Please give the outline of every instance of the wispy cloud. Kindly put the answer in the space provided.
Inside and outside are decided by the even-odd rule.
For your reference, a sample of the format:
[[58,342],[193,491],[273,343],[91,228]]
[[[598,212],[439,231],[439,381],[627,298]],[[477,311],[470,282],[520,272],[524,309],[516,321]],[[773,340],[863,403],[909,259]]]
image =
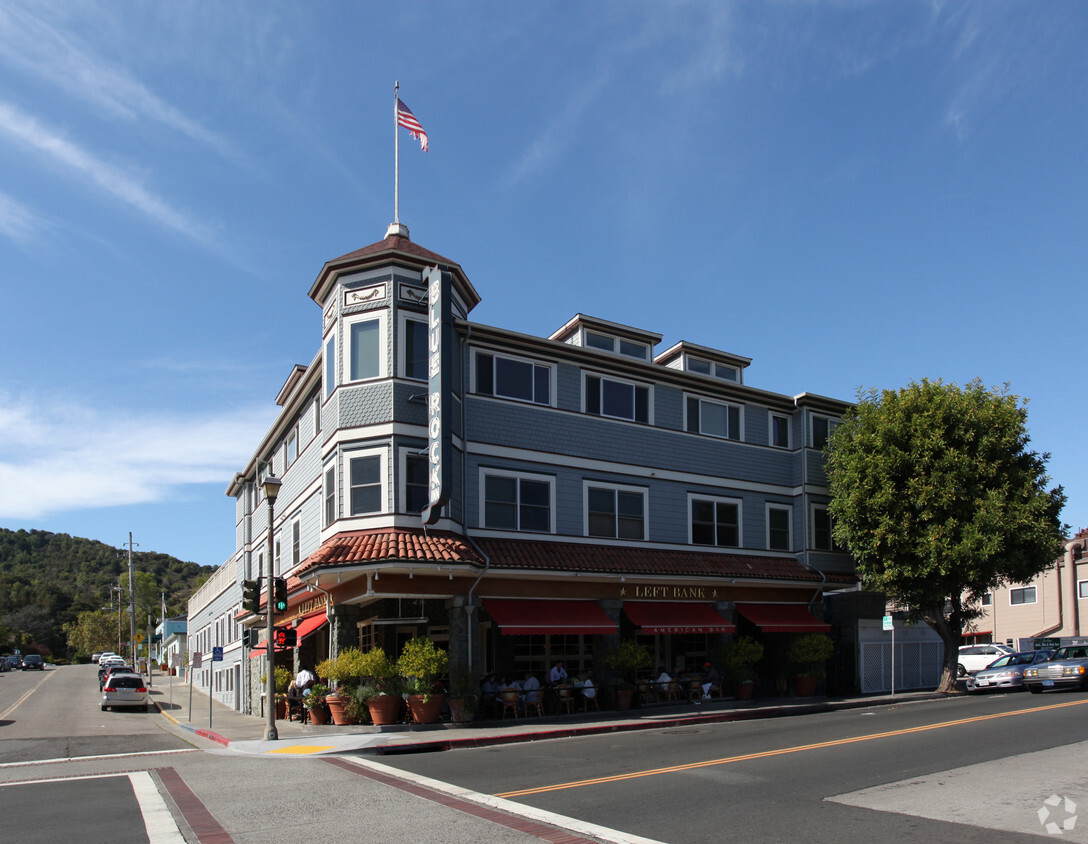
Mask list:
[[101,109],[113,117],[132,121],[143,119],[156,122],[182,134],[230,159],[238,159],[237,153],[225,139],[149,91],[145,85],[126,70],[95,55],[75,36],[61,31],[30,10],[13,3],[0,4],[0,59],[27,74],[63,90],[83,104]]
[[0,393],[0,518],[35,519],[68,511],[162,501],[181,496],[186,485],[221,482],[224,487],[250,456],[254,443],[266,432],[275,415],[267,408],[242,408],[218,413],[158,415],[138,412],[118,413],[116,409],[100,410],[68,400],[39,401],[33,398]]
[[43,126],[34,118],[8,103],[0,101],[0,134],[6,134],[49,162],[60,164],[101,192],[125,204],[165,226],[207,246],[215,245],[212,230],[169,205],[127,172],[101,159],[67,139]]
[[26,244],[32,241],[37,233],[44,225],[44,221],[37,215],[8,195],[0,191],[0,235],[8,238],[20,244]]

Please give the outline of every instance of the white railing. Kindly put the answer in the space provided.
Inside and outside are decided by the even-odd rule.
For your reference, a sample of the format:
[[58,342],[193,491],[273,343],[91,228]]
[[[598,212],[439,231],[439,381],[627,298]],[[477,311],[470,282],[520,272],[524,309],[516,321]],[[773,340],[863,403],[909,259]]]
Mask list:
[[236,558],[225,563],[214,573],[207,580],[188,601],[188,618],[193,619],[196,614],[205,607],[217,596],[236,581]]

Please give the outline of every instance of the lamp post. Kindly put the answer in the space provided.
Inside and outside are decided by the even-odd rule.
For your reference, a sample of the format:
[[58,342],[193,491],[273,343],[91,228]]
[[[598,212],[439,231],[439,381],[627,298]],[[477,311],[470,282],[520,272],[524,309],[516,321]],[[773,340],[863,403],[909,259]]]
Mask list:
[[274,618],[273,600],[274,586],[274,506],[281,484],[279,479],[271,474],[261,482],[261,488],[267,500],[268,517],[267,521],[268,541],[267,539],[266,590],[266,655],[267,659],[266,678],[266,740],[273,741],[278,740],[278,733],[275,722],[275,695]]

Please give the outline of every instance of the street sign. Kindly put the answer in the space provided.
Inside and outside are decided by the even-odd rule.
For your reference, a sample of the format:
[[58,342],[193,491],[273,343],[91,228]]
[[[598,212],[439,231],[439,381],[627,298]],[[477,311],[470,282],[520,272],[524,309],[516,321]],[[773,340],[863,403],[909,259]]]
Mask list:
[[214,646],[212,652],[212,661],[223,661],[223,648],[219,646]]
[[883,631],[890,631],[894,629],[893,624],[893,616],[889,615],[885,615],[883,618]]
[[192,663],[191,667],[194,669],[200,669],[202,666],[202,652],[196,651],[191,654]]

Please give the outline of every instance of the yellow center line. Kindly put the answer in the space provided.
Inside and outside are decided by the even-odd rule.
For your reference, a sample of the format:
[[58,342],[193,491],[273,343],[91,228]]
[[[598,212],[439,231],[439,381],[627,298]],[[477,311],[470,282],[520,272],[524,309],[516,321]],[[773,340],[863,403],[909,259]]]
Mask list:
[[1088,698],[1069,702],[955,720],[897,730],[811,744],[758,752],[736,756],[596,778],[569,782],[496,794],[499,798],[511,798],[587,786],[603,784],[727,764],[840,746],[874,740],[906,735],[967,724],[1088,704]]

